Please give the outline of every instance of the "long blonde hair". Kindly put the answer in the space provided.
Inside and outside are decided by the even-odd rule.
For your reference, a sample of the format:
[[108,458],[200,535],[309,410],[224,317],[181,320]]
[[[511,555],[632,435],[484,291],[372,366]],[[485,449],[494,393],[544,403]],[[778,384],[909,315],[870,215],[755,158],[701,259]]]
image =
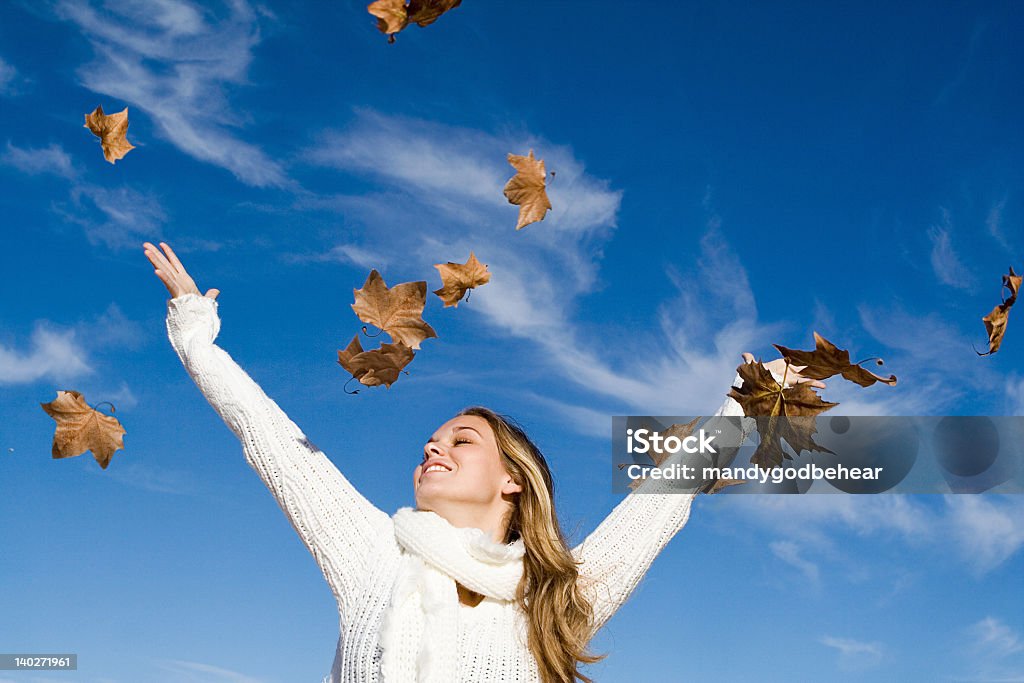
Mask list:
[[473,415],[485,419],[492,428],[506,470],[522,488],[510,513],[505,539],[506,544],[522,537],[525,546],[524,575],[518,586],[516,599],[528,621],[528,646],[536,660],[543,683],[573,683],[578,679],[584,683],[592,683],[592,679],[579,672],[577,664],[598,662],[606,655],[594,655],[585,650],[593,634],[593,607],[577,584],[579,572],[559,524],[554,506],[553,479],[544,456],[523,430],[515,422],[484,407],[474,406],[461,411],[459,415]]

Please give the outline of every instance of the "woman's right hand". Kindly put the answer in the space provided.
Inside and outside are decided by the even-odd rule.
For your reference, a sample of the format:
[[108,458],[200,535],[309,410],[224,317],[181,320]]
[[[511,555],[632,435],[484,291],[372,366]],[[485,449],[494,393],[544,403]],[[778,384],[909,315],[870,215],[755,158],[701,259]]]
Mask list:
[[[167,288],[172,299],[188,293],[200,294],[199,290],[193,280],[188,274],[169,245],[161,241],[160,245],[166,254],[162,253],[151,243],[144,242],[144,253],[155,268],[155,273]],[[219,295],[220,291],[216,289],[209,289],[204,296],[214,299]]]

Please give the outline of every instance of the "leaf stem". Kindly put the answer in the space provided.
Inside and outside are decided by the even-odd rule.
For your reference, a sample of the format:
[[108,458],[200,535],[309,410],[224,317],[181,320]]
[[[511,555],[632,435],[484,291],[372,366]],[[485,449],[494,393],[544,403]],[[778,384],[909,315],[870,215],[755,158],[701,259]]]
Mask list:
[[107,401],[105,401],[97,404],[93,406],[91,406],[93,409],[98,411],[98,407],[105,404],[110,406],[111,413],[117,412],[113,404]]

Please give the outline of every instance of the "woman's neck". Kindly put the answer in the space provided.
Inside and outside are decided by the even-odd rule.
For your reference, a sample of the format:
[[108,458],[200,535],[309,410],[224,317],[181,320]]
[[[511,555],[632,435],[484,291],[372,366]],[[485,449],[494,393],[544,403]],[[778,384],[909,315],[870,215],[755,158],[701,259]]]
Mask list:
[[496,542],[500,543],[504,542],[507,526],[505,518],[507,514],[507,505],[505,504],[501,507],[493,506],[483,507],[476,505],[468,505],[457,503],[440,503],[425,508],[434,512],[443,518],[456,528],[475,528],[483,530]]

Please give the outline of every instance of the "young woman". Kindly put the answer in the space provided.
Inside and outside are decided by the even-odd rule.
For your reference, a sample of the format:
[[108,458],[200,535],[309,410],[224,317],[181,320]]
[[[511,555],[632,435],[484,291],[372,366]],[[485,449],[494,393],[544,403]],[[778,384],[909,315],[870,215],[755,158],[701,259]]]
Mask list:
[[[256,470],[316,560],[337,599],[341,631],[329,682],[490,683],[497,681],[560,683],[589,680],[577,667],[600,659],[585,650],[593,635],[627,599],[656,556],[687,521],[693,496],[652,478],[625,498],[580,546],[568,548],[554,509],[552,475],[540,451],[516,424],[484,408],[469,408],[440,426],[425,444],[422,463],[412,472],[416,508],[402,508],[391,517],[371,504],[215,341],[220,325],[215,288],[202,295],[170,247],[162,242],[163,253],[147,241],[143,250],[170,293],[166,328],[175,351],[205,397],[241,441],[247,462]],[[733,431],[731,443],[742,443],[754,420],[721,420],[713,428]],[[740,406],[729,398],[715,415],[742,416]]]

